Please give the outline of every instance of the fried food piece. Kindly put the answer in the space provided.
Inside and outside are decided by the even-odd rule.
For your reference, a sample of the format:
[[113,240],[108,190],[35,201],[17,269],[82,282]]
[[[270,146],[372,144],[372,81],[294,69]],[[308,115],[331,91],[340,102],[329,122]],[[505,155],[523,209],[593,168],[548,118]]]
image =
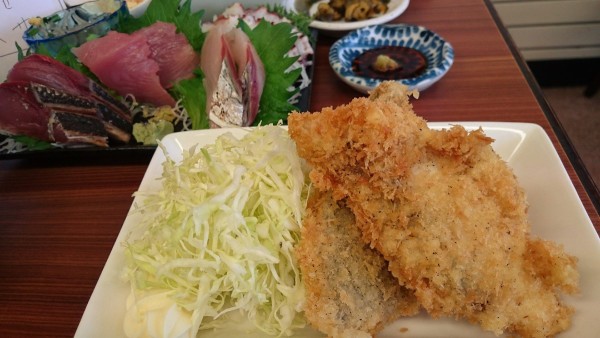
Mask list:
[[424,120],[413,113],[406,87],[393,82],[386,82],[378,87],[368,98],[358,98],[346,105],[312,114],[292,114],[288,121],[290,134],[297,144],[298,153],[314,167],[309,177],[317,188],[331,191],[335,199],[344,199],[354,214],[364,240],[383,255],[400,284],[414,291],[419,302],[432,317],[446,316],[465,319],[497,334],[507,332],[525,337],[545,337],[552,336],[568,328],[573,310],[561,301],[559,292],[573,293],[578,291],[578,275],[575,258],[565,253],[561,246],[530,237],[526,198],[512,171],[490,147],[492,140],[480,130],[468,132],[460,126],[438,131],[429,129]]
[[400,317],[416,314],[419,309],[415,296],[405,288],[401,287],[398,282],[388,270],[388,264],[378,252],[372,249],[361,240],[361,235],[351,211],[345,207],[343,201],[335,202],[330,194],[313,191],[308,202],[307,213],[303,226],[301,240],[296,252],[306,288],[305,315],[312,326],[332,337],[370,337],[381,329],[386,324]]

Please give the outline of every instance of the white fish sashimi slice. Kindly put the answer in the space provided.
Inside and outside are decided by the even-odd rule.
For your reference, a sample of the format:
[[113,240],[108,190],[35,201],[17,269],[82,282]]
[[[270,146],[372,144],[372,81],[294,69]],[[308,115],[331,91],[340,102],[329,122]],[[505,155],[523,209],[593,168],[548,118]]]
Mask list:
[[246,34],[239,29],[234,29],[226,34],[226,38],[229,44],[237,69],[237,75],[241,84],[244,102],[244,111],[243,122],[245,126],[250,125],[255,119],[259,109],[259,104],[265,81],[265,73],[264,66],[251,42]]
[[208,33],[202,49],[201,62],[201,68],[205,75],[204,83],[207,95],[207,112],[212,127],[241,126],[247,126],[252,124],[258,112],[258,108],[265,80],[264,66],[246,34],[241,30],[232,26],[230,21],[224,20],[216,23]]
[[235,63],[224,37],[222,37],[221,52],[222,60],[220,69],[214,90],[211,90],[212,94],[207,97],[207,112],[212,128],[236,126],[244,126],[244,112],[245,108],[243,96],[243,90],[241,84],[237,75]]

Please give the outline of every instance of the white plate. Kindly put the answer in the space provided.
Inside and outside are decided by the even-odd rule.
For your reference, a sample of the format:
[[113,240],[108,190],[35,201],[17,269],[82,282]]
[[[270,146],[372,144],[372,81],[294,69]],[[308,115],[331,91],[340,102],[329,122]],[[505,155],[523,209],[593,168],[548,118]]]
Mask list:
[[[386,23],[394,19],[403,13],[408,8],[410,1],[408,0],[390,0],[388,4],[388,11],[382,15],[374,17],[370,19],[351,22],[340,21],[330,22],[315,20],[311,22],[310,27],[313,27],[331,35],[335,35],[367,26]],[[286,7],[297,12],[312,15],[316,12],[317,2],[308,9],[306,4],[307,0],[286,0]],[[318,1],[321,2],[329,2],[327,1]]]
[[[521,184],[526,190],[530,204],[529,213],[533,234],[563,244],[568,252],[578,257],[581,276],[581,295],[567,298],[567,303],[575,307],[572,327],[558,337],[593,337],[600,331],[600,282],[600,240],[552,144],[542,128],[534,124],[474,122],[457,123],[469,129],[474,129],[482,126],[487,135],[495,139],[493,146],[497,152],[514,170]],[[123,338],[122,324],[129,287],[120,277],[125,265],[123,242],[139,219],[139,215],[133,212],[136,204],[141,201],[136,197],[87,306],[75,335],[82,338],[104,337]],[[398,320],[380,333],[379,337],[495,337],[492,333],[484,332],[476,326],[450,319],[433,320],[424,315]],[[169,155],[174,159],[180,159],[182,151],[196,144],[204,145],[212,142],[226,130],[202,130],[167,135],[162,141]],[[162,163],[166,158],[159,148],[155,153],[139,188],[142,191],[152,191],[160,188],[159,178],[162,172]],[[323,337],[313,331],[308,330],[300,336]],[[432,128],[448,127],[449,123],[429,123]],[[239,136],[245,133],[244,129],[231,129],[234,135]]]

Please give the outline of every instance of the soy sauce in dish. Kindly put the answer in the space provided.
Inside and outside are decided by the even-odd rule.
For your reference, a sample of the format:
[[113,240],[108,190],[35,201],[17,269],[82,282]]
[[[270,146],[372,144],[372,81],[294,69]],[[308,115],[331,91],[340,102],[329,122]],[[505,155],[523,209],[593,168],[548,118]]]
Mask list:
[[427,67],[427,58],[419,51],[412,48],[400,46],[385,46],[368,50],[364,52],[355,58],[352,63],[352,69],[356,75],[385,80],[395,80],[416,77],[423,73]]

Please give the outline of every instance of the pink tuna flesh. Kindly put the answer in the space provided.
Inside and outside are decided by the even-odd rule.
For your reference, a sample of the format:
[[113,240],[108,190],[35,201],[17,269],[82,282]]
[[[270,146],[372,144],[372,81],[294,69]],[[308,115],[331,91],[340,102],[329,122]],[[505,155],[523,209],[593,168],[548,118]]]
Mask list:
[[33,92],[30,88],[29,83],[21,82],[0,83],[0,100],[2,103],[0,110],[0,130],[9,135],[27,135],[43,141],[52,142],[53,140],[49,137],[48,124],[50,113],[49,109],[45,109],[37,103]]
[[158,76],[159,76],[162,87],[169,88],[180,80],[193,77],[193,72],[199,63],[199,56],[188,42],[186,37],[182,34],[176,33],[176,26],[170,23],[158,22],[136,32],[132,35],[142,35],[147,39],[151,52],[151,58],[155,60],[159,66]]
[[7,81],[22,81],[42,84],[48,87],[54,88],[74,95],[82,96],[86,96],[90,95],[89,85],[90,79],[73,69],[50,57],[38,54],[32,54],[14,65],[7,75]]
[[124,96],[131,94],[140,102],[145,102],[160,106],[164,105],[175,106],[175,101],[161,85],[158,74],[159,66],[157,62],[151,58],[151,51],[146,39],[142,34],[132,35],[111,31],[105,36],[88,42],[77,48],[73,49],[73,53],[107,86],[115,90],[120,94]]

